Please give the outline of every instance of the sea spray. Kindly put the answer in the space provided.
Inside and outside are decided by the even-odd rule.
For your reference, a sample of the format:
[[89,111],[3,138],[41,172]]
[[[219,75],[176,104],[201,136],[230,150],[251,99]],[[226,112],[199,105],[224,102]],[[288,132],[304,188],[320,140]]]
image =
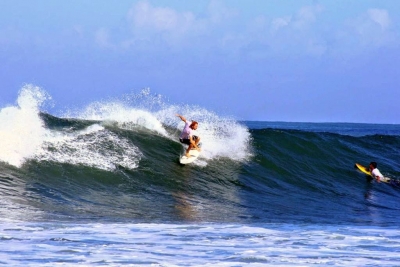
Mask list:
[[80,119],[101,121],[106,123],[111,122],[117,123],[118,127],[125,129],[132,129],[136,127],[143,127],[156,132],[163,135],[167,135],[167,133],[163,127],[160,121],[149,111],[128,106],[121,102],[116,102],[95,102],[89,105],[81,111],[75,113],[74,116]]
[[[251,156],[251,137],[247,127],[230,118],[222,117],[199,106],[179,105],[170,104],[163,100],[163,96],[151,94],[149,89],[145,89],[138,94],[125,95],[118,99],[94,102],[79,110],[62,112],[62,116],[54,118],[62,124],[68,121],[76,121],[80,125],[84,124],[84,127],[47,127],[40,117],[40,108],[50,97],[44,90],[32,85],[26,85],[21,89],[16,106],[7,107],[0,110],[0,146],[0,160],[19,167],[28,159],[88,166],[106,170],[114,170],[118,165],[130,169],[138,168],[143,154],[134,142],[113,132],[117,129],[132,131],[140,130],[140,134],[155,134],[165,139],[172,140],[178,143],[178,137],[183,126],[182,121],[175,114],[183,114],[188,120],[195,120],[199,122],[199,128],[196,134],[200,136],[203,145],[201,157],[196,163],[205,167],[209,160],[225,158],[242,162],[248,160]],[[177,155],[182,151],[176,150]]]
[[83,109],[66,112],[62,117],[68,117],[89,120],[101,121],[104,126],[112,122],[122,129],[132,130],[138,127],[142,127],[171,140],[178,142],[179,134],[183,127],[183,122],[176,116],[177,112],[189,120],[195,120],[199,122],[199,127],[195,134],[200,136],[203,147],[200,159],[204,159],[208,160],[212,159],[227,158],[237,161],[245,161],[252,157],[251,146],[251,136],[247,127],[241,124],[232,118],[222,117],[204,108],[197,106],[169,104],[161,95],[151,93],[149,88],[145,88],[141,92],[125,95],[119,99],[114,99],[103,101],[98,101],[90,104]]
[[0,109],[0,160],[15,166],[19,167],[28,159],[33,157],[42,144],[46,131],[43,123],[39,115],[40,106],[51,97],[44,91],[38,87],[28,84],[21,89],[17,100],[17,106],[11,106]]
[[[64,128],[58,129],[47,129],[40,116],[41,108],[46,101],[51,99],[47,92],[37,86],[31,85],[26,85],[20,90],[16,106],[3,107],[0,111],[0,160],[9,164],[20,167],[28,160],[32,159],[40,161],[48,161],[78,165],[83,165],[108,170],[112,170],[119,166],[133,169],[137,167],[141,157],[141,153],[136,146],[132,144],[129,140],[119,137],[99,124],[95,123],[81,130],[73,130]],[[111,147],[115,149],[107,149]]]
[[237,161],[247,161],[251,156],[251,136],[247,127],[239,123],[235,120],[231,118],[218,116],[218,115],[212,112],[198,106],[183,105],[183,106],[172,106],[165,110],[159,111],[156,116],[165,124],[171,123],[169,124],[180,132],[184,125],[178,117],[170,119],[178,113],[181,114],[189,121],[194,120],[198,122],[199,126],[195,134],[201,137],[202,149],[201,157],[209,160],[212,159],[228,158]]

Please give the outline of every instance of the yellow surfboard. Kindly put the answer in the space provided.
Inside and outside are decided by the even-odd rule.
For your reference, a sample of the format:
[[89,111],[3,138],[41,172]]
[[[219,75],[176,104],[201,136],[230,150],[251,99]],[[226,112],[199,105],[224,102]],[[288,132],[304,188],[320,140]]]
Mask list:
[[355,164],[355,168],[356,168],[362,172],[363,173],[367,175],[372,176],[371,173],[367,167],[360,165],[362,164],[356,163]]

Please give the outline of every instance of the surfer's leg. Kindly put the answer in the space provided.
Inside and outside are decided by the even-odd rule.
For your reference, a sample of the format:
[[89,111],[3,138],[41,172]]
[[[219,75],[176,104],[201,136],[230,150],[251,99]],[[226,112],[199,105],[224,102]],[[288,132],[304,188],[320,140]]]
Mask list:
[[193,145],[191,144],[189,144],[188,149],[187,148],[185,156],[189,158],[190,157],[189,153],[190,151],[193,147]]
[[195,142],[196,146],[200,141],[200,137],[196,136]]
[[193,136],[193,140],[194,140],[196,145],[198,148],[197,149],[198,151],[202,151],[201,150],[198,146],[198,145],[200,141],[200,137],[196,136]]

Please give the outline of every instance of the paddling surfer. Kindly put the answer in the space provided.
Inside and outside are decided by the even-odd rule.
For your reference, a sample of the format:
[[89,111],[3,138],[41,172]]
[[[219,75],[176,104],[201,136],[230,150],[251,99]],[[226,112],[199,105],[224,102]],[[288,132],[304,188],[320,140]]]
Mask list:
[[180,136],[179,141],[184,144],[188,145],[185,156],[189,158],[190,157],[189,152],[191,149],[195,149],[199,151],[201,150],[198,146],[198,145],[200,141],[200,137],[197,136],[192,134],[192,131],[197,129],[198,127],[198,122],[194,121],[188,122],[182,115],[176,114],[176,116],[180,118],[184,123],[185,121],[185,125]]
[[371,162],[369,165],[369,169],[373,178],[374,178],[379,182],[383,179],[385,178],[383,176],[377,167],[377,163],[375,162]]

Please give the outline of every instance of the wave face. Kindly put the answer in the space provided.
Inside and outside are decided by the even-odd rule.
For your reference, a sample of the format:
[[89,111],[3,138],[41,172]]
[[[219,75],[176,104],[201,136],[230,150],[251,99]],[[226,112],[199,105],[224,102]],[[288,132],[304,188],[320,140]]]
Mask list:
[[[353,168],[355,161],[365,165],[376,160],[383,175],[393,178],[400,178],[399,150],[400,144],[400,125],[391,125],[242,122],[215,114],[203,108],[167,104],[161,97],[146,90],[137,95],[124,96],[122,100],[113,100],[93,103],[81,110],[66,111],[57,116],[41,111],[43,104],[51,98],[42,89],[28,85],[22,88],[15,106],[3,107],[0,112],[0,215],[3,219],[30,221],[89,221],[173,223],[188,222],[260,223],[297,223],[386,225],[398,222],[400,188],[372,182]],[[183,166],[177,161],[184,148],[177,140],[183,125],[176,113],[199,122],[198,134],[203,143],[201,156],[194,164]]]

